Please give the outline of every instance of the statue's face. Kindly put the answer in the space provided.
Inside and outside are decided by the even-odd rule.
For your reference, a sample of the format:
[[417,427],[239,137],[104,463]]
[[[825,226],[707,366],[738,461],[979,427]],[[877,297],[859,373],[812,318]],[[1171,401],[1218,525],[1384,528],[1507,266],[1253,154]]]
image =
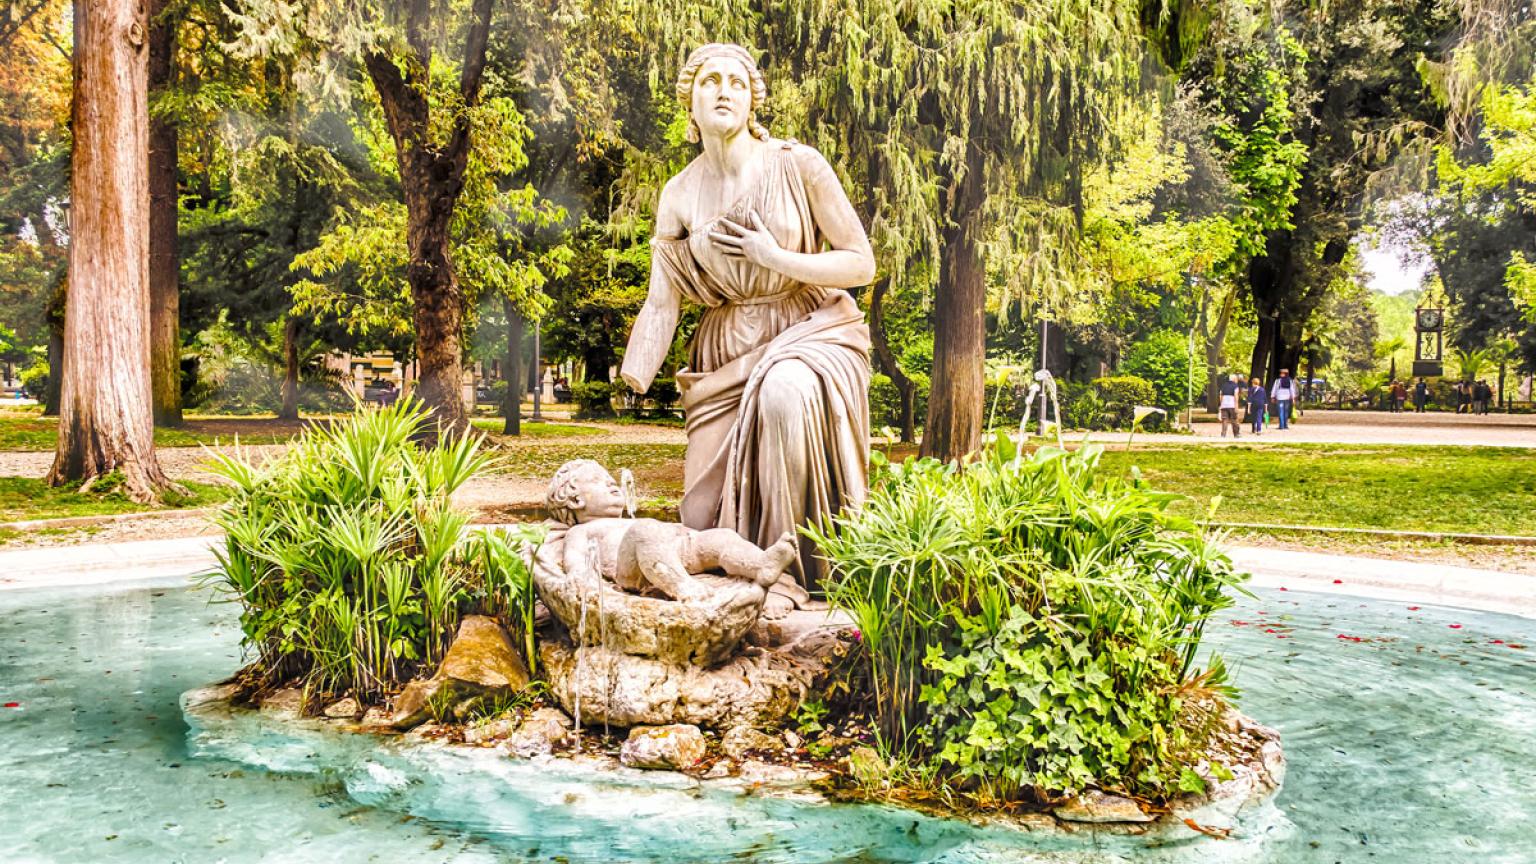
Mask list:
[[727,136],[745,130],[751,111],[751,79],[747,66],[738,60],[727,57],[716,57],[705,61],[695,77],[692,90],[691,110],[694,121],[704,135]]
[[576,479],[578,489],[583,506],[578,521],[622,516],[625,512],[626,502],[623,492],[619,485],[607,471],[597,467],[589,467],[581,472]]

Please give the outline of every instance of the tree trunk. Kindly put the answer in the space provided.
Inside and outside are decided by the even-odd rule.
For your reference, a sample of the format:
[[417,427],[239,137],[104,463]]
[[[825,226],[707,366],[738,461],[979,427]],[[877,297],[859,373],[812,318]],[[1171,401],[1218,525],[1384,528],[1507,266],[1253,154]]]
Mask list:
[[985,269],[981,254],[982,230],[981,206],[984,202],[984,162],[974,143],[968,154],[968,170],[949,192],[946,210],[952,220],[942,231],[943,250],[935,306],[934,364],[921,454],[945,461],[957,460],[979,448],[984,409],[985,307]]
[[890,280],[888,276],[881,276],[873,285],[870,304],[869,323],[875,356],[880,367],[891,380],[899,395],[901,442],[912,443],[915,435],[915,385],[899,366],[889,345],[884,323],[883,302]]
[[1066,379],[1068,370],[1068,355],[1066,341],[1066,331],[1056,322],[1048,320],[1042,323],[1042,332],[1044,340],[1043,367],[1051,372],[1058,381]]
[[1215,326],[1206,339],[1205,350],[1208,373],[1208,379],[1205,397],[1207,411],[1215,413],[1219,408],[1219,385],[1223,371],[1221,367],[1221,355],[1235,305],[1236,293],[1235,289],[1226,292],[1216,319]]
[[[180,368],[179,293],[177,150],[177,127],[174,121],[161,117],[150,119],[148,147],[150,328],[152,403],[155,424],[174,427],[182,423]],[[151,0],[149,14],[148,77],[151,94],[172,85],[175,22],[164,17],[167,0]]]
[[48,328],[47,359],[49,367],[49,375],[43,399],[43,416],[58,417],[61,388],[64,371],[64,342],[65,312],[67,305],[68,273],[61,274],[53,296],[48,305],[46,313]]
[[138,503],[152,503],[171,485],[158,464],[154,448],[150,382],[148,252],[148,140],[146,26],[144,7],[131,0],[87,0],[74,6],[70,276],[70,300],[66,309],[59,434],[56,456],[47,479],[54,486],[81,479],[83,489],[108,472],[122,471],[124,494]]
[[407,46],[403,52],[378,49],[364,55],[365,66],[378,94],[387,127],[396,146],[397,162],[407,211],[408,279],[413,300],[418,371],[416,394],[434,414],[440,430],[458,434],[470,428],[462,397],[463,291],[456,278],[449,252],[449,226],[463,186],[471,139],[470,109],[477,105],[486,62],[488,34],[493,0],[473,0],[469,30],[465,42],[459,76],[459,104],[450,117],[435,117],[428,95],[435,28],[429,3],[407,3],[404,31]]
[[525,321],[509,298],[503,297],[503,306],[507,321],[507,349],[503,372],[503,378],[507,385],[503,406],[505,420],[503,433],[507,435],[520,435],[520,416],[523,388],[521,365],[521,346]]
[[284,420],[297,420],[299,416],[298,399],[299,395],[300,369],[298,340],[299,332],[299,318],[291,315],[285,320],[283,332],[284,378],[281,390],[281,406],[278,413],[278,418]]

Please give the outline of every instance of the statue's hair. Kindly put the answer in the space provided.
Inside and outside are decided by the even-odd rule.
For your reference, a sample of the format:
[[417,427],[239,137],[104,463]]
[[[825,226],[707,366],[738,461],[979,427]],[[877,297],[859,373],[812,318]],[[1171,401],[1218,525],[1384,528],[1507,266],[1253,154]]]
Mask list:
[[550,482],[545,499],[545,507],[553,519],[566,525],[575,526],[578,522],[577,513],[587,505],[580,493],[577,477],[584,469],[593,468],[607,476],[608,472],[597,462],[590,459],[576,459],[564,463],[556,472]]
[[700,131],[691,114],[693,84],[699,70],[707,60],[722,57],[737,60],[745,66],[748,72],[751,94],[747,125],[749,131],[755,138],[766,141],[769,137],[768,129],[757,121],[755,112],[767,99],[766,81],[749,51],[740,45],[729,43],[708,43],[694,50],[680,70],[676,85],[676,94],[690,114],[686,136],[689,143],[699,143]]

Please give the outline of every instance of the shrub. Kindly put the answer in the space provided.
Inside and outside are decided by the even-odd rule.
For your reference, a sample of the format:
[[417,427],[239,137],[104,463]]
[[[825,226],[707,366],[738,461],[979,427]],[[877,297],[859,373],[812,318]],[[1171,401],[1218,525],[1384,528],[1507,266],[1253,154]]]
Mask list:
[[1149,406],[1159,404],[1153,384],[1145,379],[1134,375],[1124,375],[1094,379],[1092,387],[1102,401],[1104,413],[1104,428],[1127,429],[1132,425],[1134,408],[1139,405]]
[[1147,796],[1165,795],[1209,736],[1209,716],[1191,705],[1221,706],[1222,666],[1215,660],[1205,674],[1193,666],[1205,621],[1231,602],[1225,590],[1241,582],[1228,561],[1194,523],[1165,511],[1173,496],[1153,492],[1142,483],[1097,477],[1098,446],[1070,452],[1047,446],[1016,462],[1006,435],[966,468],[926,460],[882,467],[878,453],[875,485],[863,509],[810,532],[832,565],[827,590],[832,603],[852,616],[860,631],[882,747],[890,757],[922,769],[948,787],[1000,798],[1017,798],[1023,789],[1065,794],[1091,784]]
[[448,503],[452,492],[491,463],[476,437],[445,438],[432,448],[414,443],[429,417],[418,401],[403,399],[386,408],[366,408],[331,425],[308,427],[279,460],[258,466],[240,455],[212,454],[213,470],[234,485],[235,493],[213,520],[228,536],[210,581],[240,602],[244,644],[256,653],[255,669],[263,687],[295,680],[327,692],[353,691],[361,698],[375,698],[439,662],[463,614],[480,611],[499,616],[521,640],[530,665],[537,659],[532,647],[533,588],[520,552],[538,540],[534,531],[465,533],[470,516]]
[[671,416],[674,408],[680,400],[681,394],[676,380],[672,378],[659,378],[654,381],[647,392],[646,397],[653,405],[653,412],[658,416]]
[[597,381],[579,382],[572,386],[572,398],[577,407],[575,419],[593,419],[610,418],[616,415],[613,406],[614,391],[613,384]]
[[1087,430],[1099,430],[1113,428],[1109,421],[1108,405],[1093,385],[1074,382],[1062,382],[1059,386],[1059,395],[1064,425],[1072,429]]
[[49,382],[50,368],[46,359],[38,359],[24,370],[20,376],[21,387],[28,397],[41,401],[45,398]]
[[1126,353],[1120,365],[1122,374],[1138,376],[1152,383],[1156,395],[1154,402],[1147,403],[1164,409],[1172,416],[1181,413],[1187,405],[1191,392],[1197,396],[1203,394],[1207,375],[1204,360],[1197,356],[1192,359],[1189,354],[1187,337],[1171,331],[1158,331],[1132,346]]

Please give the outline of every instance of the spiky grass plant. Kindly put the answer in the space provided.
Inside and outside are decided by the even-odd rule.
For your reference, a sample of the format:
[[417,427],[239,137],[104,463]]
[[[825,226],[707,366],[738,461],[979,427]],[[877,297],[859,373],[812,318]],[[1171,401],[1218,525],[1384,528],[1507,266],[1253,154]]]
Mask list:
[[464,613],[481,610],[499,616],[520,638],[531,666],[534,593],[523,553],[540,539],[537,529],[466,532],[469,516],[449,504],[454,490],[493,463],[477,434],[442,438],[432,447],[416,443],[429,418],[419,401],[402,400],[389,407],[361,409],[328,425],[310,427],[294,440],[282,458],[258,465],[236,447],[233,453],[210,452],[213,471],[228,480],[236,492],[213,519],[228,537],[210,581],[242,604],[241,626],[261,681],[270,686],[296,679],[327,692],[349,691],[373,700],[439,662]]
[[1242,580],[1198,524],[1166,512],[1174,496],[1153,491],[1134,477],[1128,481],[1103,478],[1095,473],[1101,448],[1085,446],[1074,453],[1050,446],[1020,458],[1004,435],[964,467],[927,460],[875,465],[876,482],[864,507],[810,533],[831,564],[828,598],[856,621],[867,660],[882,747],[897,762],[988,799],[1013,799],[1026,788],[1040,798],[1093,785],[1155,796],[1180,777],[1182,762],[1201,748],[1208,730],[1185,719],[1184,695],[1197,683],[1201,692],[1223,693],[1219,659],[1203,673],[1193,668],[1203,628],[1211,615],[1231,603],[1228,591]]

